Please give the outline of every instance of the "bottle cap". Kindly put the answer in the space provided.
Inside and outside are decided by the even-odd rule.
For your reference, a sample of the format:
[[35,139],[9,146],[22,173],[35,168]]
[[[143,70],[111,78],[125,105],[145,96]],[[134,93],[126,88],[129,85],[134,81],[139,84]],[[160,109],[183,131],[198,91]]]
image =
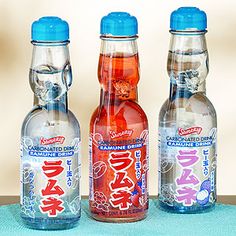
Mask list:
[[130,15],[129,13],[125,12],[112,12],[105,16],[101,19],[100,32],[102,35],[121,36],[133,36],[137,35],[138,31],[138,23],[136,17]]
[[193,7],[182,7],[172,12],[170,20],[170,29],[176,31],[183,31],[187,30],[191,31],[195,30],[196,31],[202,31],[206,30],[207,26],[207,17],[205,12],[200,10],[199,8]]
[[43,17],[38,20],[33,22],[31,30],[31,37],[33,41],[54,42],[67,41],[69,38],[69,26],[67,22],[58,17],[52,16],[46,16],[48,17]]

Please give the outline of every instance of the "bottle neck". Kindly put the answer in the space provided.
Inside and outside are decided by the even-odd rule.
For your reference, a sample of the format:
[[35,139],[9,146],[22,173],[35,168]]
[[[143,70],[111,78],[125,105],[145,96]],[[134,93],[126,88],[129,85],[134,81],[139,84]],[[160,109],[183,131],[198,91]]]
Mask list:
[[59,98],[61,99],[54,100],[47,102],[46,102],[41,99],[40,99],[35,95],[34,94],[34,98],[33,105],[35,106],[39,106],[44,108],[45,110],[50,111],[55,110],[67,113],[68,111],[68,102],[67,93],[66,93]]
[[170,79],[170,95],[171,101],[178,97],[182,97],[189,98],[192,94],[200,92],[205,93],[206,92],[205,83],[205,79],[207,75],[209,70],[208,65],[208,55],[205,36],[205,31],[195,32],[183,32],[171,31],[171,39],[169,52],[168,57],[167,68]]
[[30,84],[32,89],[34,93],[34,106],[41,106],[47,110],[57,110],[61,111],[66,112],[68,111],[67,92],[71,86],[72,80],[72,75],[69,55],[68,42],[52,43],[33,42],[33,53],[30,71]]
[[137,101],[137,84],[139,80],[139,61],[137,45],[136,38],[138,37],[127,38],[101,37],[101,49],[98,68],[98,78],[101,85],[101,97],[100,101],[101,105],[104,104],[118,104],[125,100]]

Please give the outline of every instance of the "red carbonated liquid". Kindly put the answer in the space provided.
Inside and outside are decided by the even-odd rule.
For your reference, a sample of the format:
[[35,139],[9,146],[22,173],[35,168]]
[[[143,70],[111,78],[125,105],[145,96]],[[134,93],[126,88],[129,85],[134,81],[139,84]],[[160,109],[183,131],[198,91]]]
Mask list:
[[100,55],[98,72],[98,76],[101,87],[100,105],[95,111],[92,116],[90,126],[90,209],[92,216],[96,219],[101,221],[120,222],[127,222],[140,220],[145,217],[148,207],[148,193],[147,184],[148,162],[148,124],[146,116],[144,112],[137,102],[137,84],[139,80],[139,65],[138,54],[132,55],[125,55],[116,53],[116,55]]

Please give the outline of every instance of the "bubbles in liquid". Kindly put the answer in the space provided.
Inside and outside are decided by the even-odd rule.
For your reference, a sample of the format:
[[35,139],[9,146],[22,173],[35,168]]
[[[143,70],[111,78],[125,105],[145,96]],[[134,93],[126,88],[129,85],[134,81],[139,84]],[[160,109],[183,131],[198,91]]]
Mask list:
[[208,72],[208,55],[207,51],[200,52],[196,51],[188,52],[175,52],[169,51],[168,58],[168,63],[167,67],[168,71],[171,81],[172,84],[176,84],[178,87],[182,88],[187,87],[189,91],[193,93],[198,91],[203,82],[204,82]]
[[37,68],[33,69],[30,69],[30,84],[36,96],[41,100],[45,102],[51,101],[54,100],[59,100],[61,97],[63,95],[68,91],[71,85],[72,81],[71,67],[68,63],[63,69],[59,69],[53,66],[49,65],[42,65]]

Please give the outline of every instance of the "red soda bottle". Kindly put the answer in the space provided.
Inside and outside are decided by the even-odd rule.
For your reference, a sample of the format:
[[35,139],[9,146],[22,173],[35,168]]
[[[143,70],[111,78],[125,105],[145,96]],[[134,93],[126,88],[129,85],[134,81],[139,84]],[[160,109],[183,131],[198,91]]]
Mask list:
[[148,206],[148,186],[147,182],[148,174],[148,123],[147,118],[144,112],[137,102],[137,84],[139,80],[139,60],[137,46],[137,19],[129,14],[124,12],[113,12],[102,18],[101,25],[101,51],[98,68],[98,76],[101,87],[100,104],[93,114],[90,123],[90,142],[89,146],[90,162],[90,191],[89,204],[92,217],[99,221],[116,222],[130,222],[140,220],[146,217]]

